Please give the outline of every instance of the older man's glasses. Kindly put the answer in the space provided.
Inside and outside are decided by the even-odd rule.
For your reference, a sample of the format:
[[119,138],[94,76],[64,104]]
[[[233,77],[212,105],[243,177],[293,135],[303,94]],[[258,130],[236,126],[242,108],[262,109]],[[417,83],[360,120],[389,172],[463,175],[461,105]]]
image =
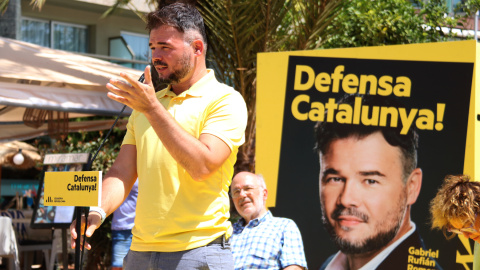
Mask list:
[[232,198],[238,198],[242,193],[246,195],[247,196],[253,194],[254,190],[258,187],[254,186],[245,186],[241,188],[236,188],[232,190],[231,194]]

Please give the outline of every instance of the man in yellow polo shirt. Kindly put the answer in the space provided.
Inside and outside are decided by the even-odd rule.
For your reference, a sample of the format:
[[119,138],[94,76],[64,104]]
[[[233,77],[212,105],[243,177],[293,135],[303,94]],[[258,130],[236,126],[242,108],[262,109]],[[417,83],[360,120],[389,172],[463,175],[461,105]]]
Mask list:
[[[147,28],[150,32],[149,44],[152,54],[152,61],[161,81],[170,85],[165,89],[155,93],[152,83],[149,66],[145,70],[145,82],[141,83],[127,74],[119,74],[124,80],[111,79],[107,85],[109,98],[127,105],[134,110],[129,120],[125,137],[118,157],[103,181],[102,204],[100,208],[91,208],[86,235],[90,237],[106,216],[110,214],[122,203],[138,176],[138,194],[135,223],[131,248],[124,260],[124,269],[233,269],[233,260],[228,242],[232,229],[229,220],[229,203],[228,192],[238,148],[244,141],[244,133],[247,121],[247,113],[245,103],[241,95],[232,88],[218,82],[213,71],[206,68],[205,56],[207,47],[207,41],[202,17],[193,5],[178,2],[161,7],[147,16]],[[71,227],[72,242],[78,236],[73,223]],[[92,247],[86,243],[87,250]]]

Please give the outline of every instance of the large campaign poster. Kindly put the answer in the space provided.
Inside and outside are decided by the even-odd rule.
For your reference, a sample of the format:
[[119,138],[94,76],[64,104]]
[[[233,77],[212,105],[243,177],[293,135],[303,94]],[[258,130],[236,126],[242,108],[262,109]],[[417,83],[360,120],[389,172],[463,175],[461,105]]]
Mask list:
[[[473,269],[473,241],[460,237],[447,240],[442,231],[431,230],[429,204],[446,175],[468,173],[475,179],[475,145],[475,65],[477,45],[475,41],[451,42],[295,52],[261,53],[258,57],[256,171],[265,177],[269,191],[267,205],[274,215],[294,219],[302,234],[309,269],[319,269],[323,263],[339,250],[331,239],[331,235],[322,222],[322,205],[327,213],[329,201],[320,201],[322,179],[319,153],[314,148],[318,140],[314,131],[318,122],[338,123],[346,129],[354,129],[360,126],[395,128],[402,136],[415,129],[418,135],[418,167],[421,171],[421,183],[418,196],[410,209],[410,216],[426,248],[406,248],[407,261],[390,264],[392,270],[406,264],[409,269]],[[357,186],[350,191],[359,204],[363,203],[366,214],[372,221],[382,219],[382,213],[391,213],[398,209],[404,210],[405,198],[394,193],[380,202],[375,191],[364,192]],[[359,163],[371,160],[388,160],[382,151],[370,154],[364,149]],[[394,99],[395,103],[367,103],[365,95],[378,99]],[[337,160],[339,167],[345,166],[353,153],[348,152]],[[329,189],[322,200],[334,200],[336,196]],[[346,95],[352,96],[350,104],[340,104]],[[385,216],[382,224],[388,228],[390,216]],[[380,184],[369,179],[368,188]],[[330,181],[343,181],[337,177]],[[380,188],[377,193],[385,192]],[[373,203],[373,196],[378,200]]]

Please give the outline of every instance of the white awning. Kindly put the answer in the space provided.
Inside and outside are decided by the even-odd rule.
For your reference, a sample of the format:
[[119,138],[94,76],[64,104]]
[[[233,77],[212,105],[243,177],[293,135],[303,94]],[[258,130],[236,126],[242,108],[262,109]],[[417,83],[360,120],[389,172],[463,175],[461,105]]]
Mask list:
[[[120,112],[124,105],[109,99],[104,91],[100,91],[82,90],[43,86],[13,83],[8,83],[0,82],[0,104],[9,107],[19,107],[36,108],[50,110],[73,112],[80,114],[113,116]],[[5,115],[0,112],[0,121],[22,121],[20,111],[11,111]],[[128,108],[126,115],[130,114],[131,110]]]
[[[10,140],[31,137],[36,132],[23,133],[16,136],[13,130],[21,130],[13,127],[22,123],[25,108],[33,108],[69,112],[69,118],[97,115],[106,116],[117,116],[122,109],[124,105],[108,98],[105,86],[109,79],[113,77],[119,77],[120,71],[140,77],[141,71],[125,67],[102,60],[73,53],[43,47],[26,42],[0,37],[0,140]],[[96,125],[99,129],[106,129],[102,125],[91,124],[90,131]],[[131,109],[127,107],[123,115],[125,116],[131,114]],[[12,128],[7,136],[7,126]]]

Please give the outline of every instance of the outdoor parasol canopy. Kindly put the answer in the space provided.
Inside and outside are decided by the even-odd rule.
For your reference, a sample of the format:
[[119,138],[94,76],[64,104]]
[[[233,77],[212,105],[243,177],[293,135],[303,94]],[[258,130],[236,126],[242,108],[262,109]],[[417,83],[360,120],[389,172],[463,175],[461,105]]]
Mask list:
[[[17,40],[0,37],[0,130],[0,141],[23,140],[43,135],[49,130],[44,127],[42,132],[37,132],[45,125],[47,117],[44,112],[57,112],[56,119],[66,119],[97,115],[102,116],[116,116],[122,109],[124,105],[108,98],[105,86],[109,79],[113,77],[118,77],[121,71],[137,77],[141,76],[141,71],[125,67],[91,57],[64,51],[52,49]],[[103,127],[114,122],[108,119],[103,125],[97,122],[95,125],[84,123],[92,130],[94,126]],[[127,116],[132,112],[128,107],[122,115]],[[74,131],[82,130],[81,125],[77,123]],[[54,123],[59,129],[64,123]],[[65,128],[70,132],[71,121]],[[8,125],[8,129],[3,127]]]

